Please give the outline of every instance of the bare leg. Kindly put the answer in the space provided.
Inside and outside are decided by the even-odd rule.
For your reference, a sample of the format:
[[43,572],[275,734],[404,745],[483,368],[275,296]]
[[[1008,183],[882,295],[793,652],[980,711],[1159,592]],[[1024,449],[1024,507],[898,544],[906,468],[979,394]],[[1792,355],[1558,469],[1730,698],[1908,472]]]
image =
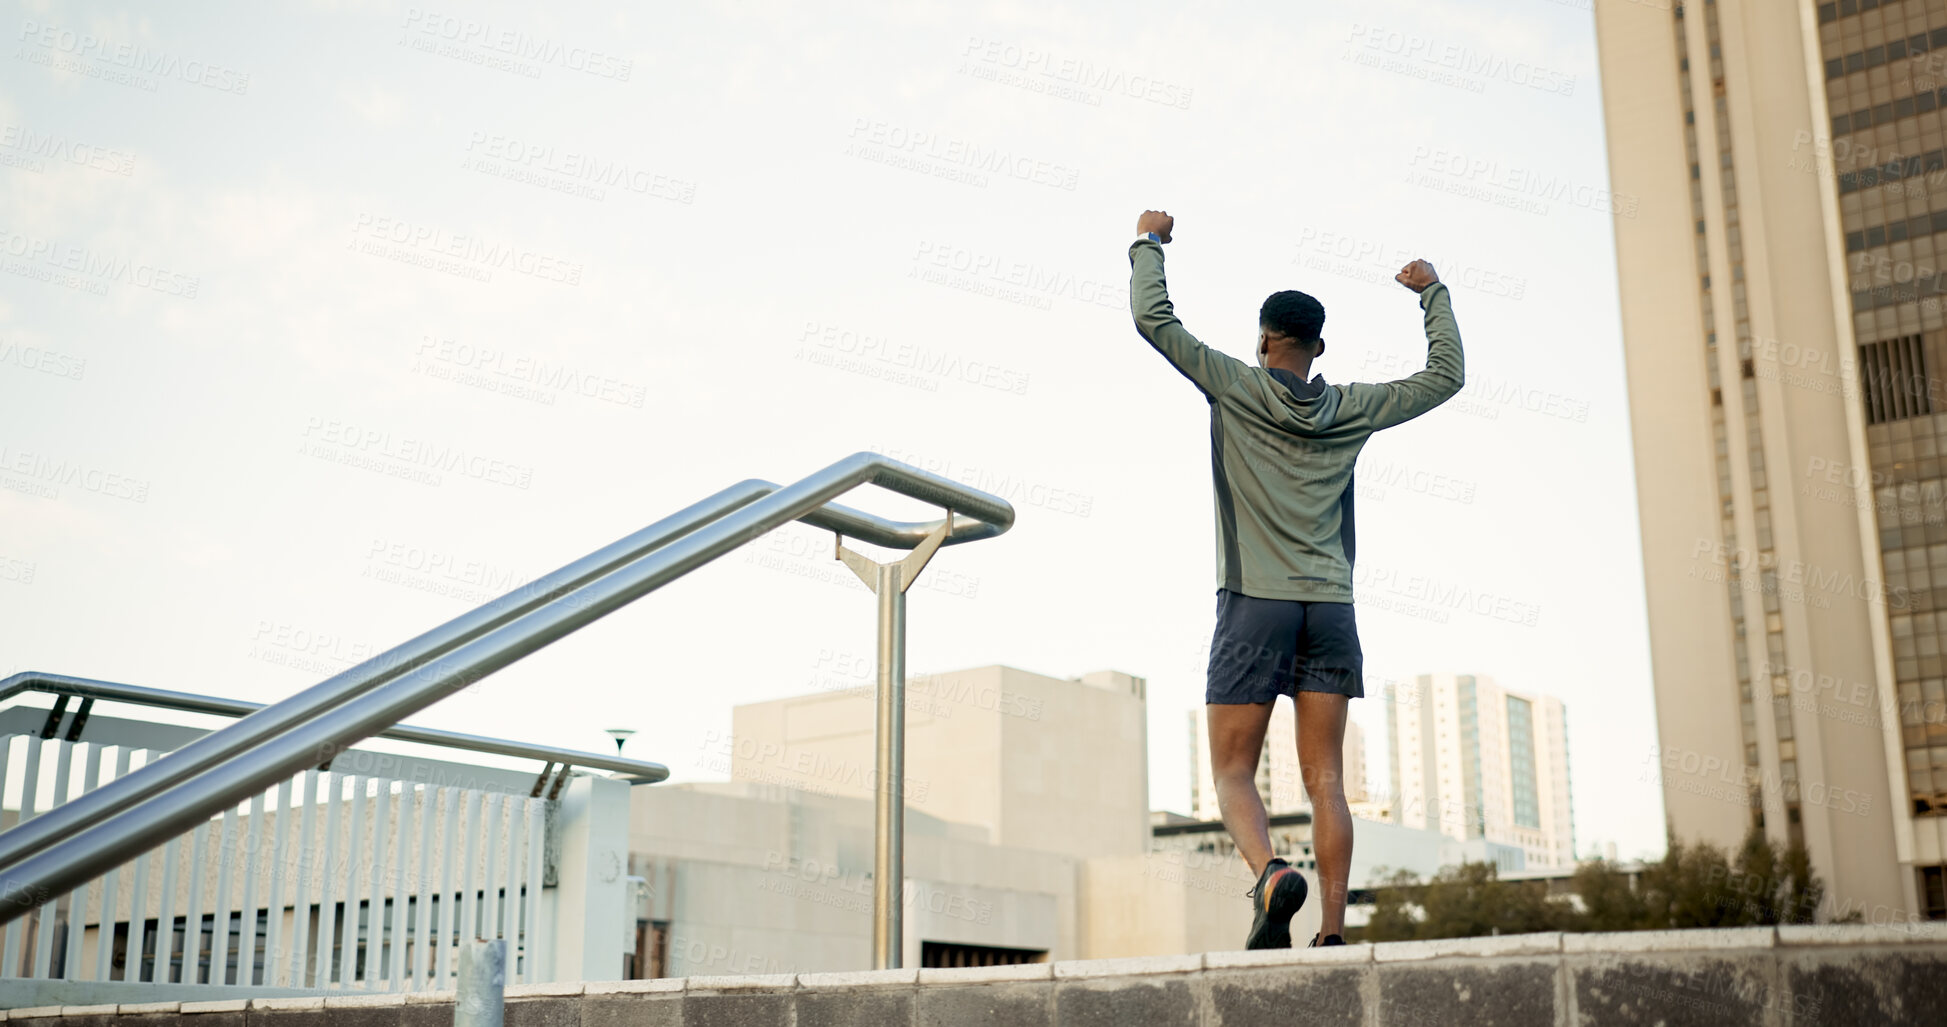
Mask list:
[[1268,834],[1266,812],[1255,781],[1256,773],[1274,703],[1254,704],[1207,704],[1207,715],[1212,767],[1222,820],[1240,855],[1245,859],[1254,876],[1260,874],[1273,855]]
[[1296,695],[1298,724],[1297,745],[1302,777],[1313,808],[1313,845],[1321,891],[1321,935],[1342,934],[1353,841],[1353,824],[1343,787],[1343,742],[1349,703],[1348,696],[1323,692],[1299,691]]

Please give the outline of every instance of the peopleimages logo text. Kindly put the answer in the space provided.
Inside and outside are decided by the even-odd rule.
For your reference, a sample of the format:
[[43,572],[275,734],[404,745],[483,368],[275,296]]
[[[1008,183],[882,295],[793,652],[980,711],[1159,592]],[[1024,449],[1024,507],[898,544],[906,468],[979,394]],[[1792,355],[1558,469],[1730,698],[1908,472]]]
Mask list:
[[[74,485],[85,491],[108,497],[146,503],[150,489],[150,482],[42,453],[15,449],[7,445],[0,445],[0,475],[17,475],[34,483],[50,485]],[[30,491],[17,487],[15,491]]]
[[533,468],[469,452],[454,446],[394,435],[387,431],[320,417],[309,417],[302,436],[353,454],[383,457],[405,466],[440,472],[452,472],[468,478],[525,489],[530,486]]
[[1574,94],[1575,75],[1523,60],[1512,60],[1502,55],[1478,50],[1462,44],[1438,41],[1415,33],[1374,26],[1354,24],[1347,41],[1365,48],[1405,60],[1422,62],[1465,75],[1485,79],[1497,79],[1516,85],[1565,96]]
[[575,286],[580,284],[584,268],[582,264],[503,242],[491,242],[480,237],[453,233],[440,227],[362,212],[355,216],[352,228],[354,249],[362,238],[373,242],[386,243],[433,257],[450,257],[489,269],[505,269],[544,280]]
[[1127,73],[1117,68],[1097,65],[1085,59],[1003,41],[970,36],[963,49],[961,56],[1000,69],[1048,79],[1086,89],[1118,94],[1180,109],[1187,109],[1195,92],[1192,88],[1151,76]]
[[626,82],[631,78],[634,61],[588,48],[564,44],[556,40],[532,35],[521,30],[501,28],[468,18],[425,11],[417,7],[408,7],[404,19],[405,30],[457,44],[494,52],[510,57]]
[[90,65],[106,65],[126,72],[122,82],[154,92],[155,80],[139,78],[144,75],[177,80],[234,95],[247,94],[251,77],[248,73],[196,59],[185,60],[176,55],[133,44],[119,43],[88,33],[24,19],[17,37],[19,41],[47,52],[37,63],[47,63],[48,55],[54,55],[53,62],[64,70],[90,75]]
[[15,124],[0,126],[0,149],[13,150],[28,158],[42,158],[68,164],[87,167],[110,174],[126,177],[131,175],[135,164],[135,157],[129,153],[80,141],[63,135],[34,131]]
[[996,146],[985,146],[968,140],[888,121],[857,117],[849,134],[853,144],[908,154],[951,165],[1069,191],[1076,190],[1080,171],[1069,166],[1018,153]]
[[119,256],[102,253],[85,246],[22,234],[0,224],[0,254],[27,262],[27,266],[40,265],[51,271],[57,270],[71,273],[78,280],[93,280],[97,283],[121,283],[185,299],[194,299],[200,287],[200,277]]

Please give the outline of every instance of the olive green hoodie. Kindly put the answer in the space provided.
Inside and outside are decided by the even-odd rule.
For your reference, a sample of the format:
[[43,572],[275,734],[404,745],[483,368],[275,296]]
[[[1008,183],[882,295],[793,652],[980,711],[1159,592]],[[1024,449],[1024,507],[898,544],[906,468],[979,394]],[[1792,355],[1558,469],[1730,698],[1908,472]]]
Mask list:
[[1437,282],[1420,294],[1429,353],[1425,369],[1396,382],[1329,385],[1319,375],[1306,383],[1289,371],[1252,366],[1206,346],[1187,331],[1175,315],[1165,287],[1163,247],[1144,238],[1131,246],[1131,311],[1140,334],[1203,392],[1211,407],[1212,464],[1217,526],[1217,586],[1253,597],[1351,603],[1354,550],[1353,469],[1363,445],[1373,432],[1410,420],[1451,398],[1464,385],[1463,355],[1446,285]]

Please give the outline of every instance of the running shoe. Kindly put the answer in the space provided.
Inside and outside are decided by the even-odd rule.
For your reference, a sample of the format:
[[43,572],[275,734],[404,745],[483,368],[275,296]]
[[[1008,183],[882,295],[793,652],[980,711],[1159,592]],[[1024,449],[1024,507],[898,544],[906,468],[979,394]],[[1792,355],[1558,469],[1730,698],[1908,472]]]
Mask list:
[[1302,874],[1281,858],[1273,858],[1266,866],[1255,887],[1248,894],[1253,900],[1255,916],[1245,949],[1290,948],[1289,922],[1306,901],[1308,886]]

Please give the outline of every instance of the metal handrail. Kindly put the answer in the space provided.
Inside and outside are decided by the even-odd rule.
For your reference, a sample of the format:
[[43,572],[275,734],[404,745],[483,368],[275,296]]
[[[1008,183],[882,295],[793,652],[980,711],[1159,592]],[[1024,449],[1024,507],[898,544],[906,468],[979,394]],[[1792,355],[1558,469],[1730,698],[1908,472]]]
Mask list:
[[[715,520],[779,491],[779,485],[749,478],[416,637],[245,718],[223,731],[213,732],[161,760],[0,833],[0,867],[11,865],[77,830],[152,797],[173,786],[236,757],[307,720],[401,676],[649,554]],[[799,516],[807,523],[879,545],[911,549],[944,521],[895,522],[831,502]],[[987,514],[1003,518],[997,527],[977,512],[956,523],[949,542],[966,542],[999,534],[1011,525],[1012,509],[1003,501],[997,508],[980,501]],[[906,469],[932,483],[923,498],[945,506],[957,484],[912,468]],[[860,453],[820,473],[867,458],[891,462],[874,454]]]
[[[120,683],[35,672],[22,672],[0,681],[0,703],[30,691],[56,695],[221,716],[243,717],[266,708],[266,704]],[[670,774],[667,765],[595,753],[409,725],[396,725],[374,737],[542,761],[554,765],[611,771],[635,783],[653,783],[665,780]]]
[[[185,746],[151,765],[0,834],[0,922],[6,922],[303,768],[318,765],[353,743],[391,727],[409,715],[786,523],[798,520],[881,545],[908,549],[945,528],[947,544],[998,536],[1013,524],[1013,508],[997,497],[871,452],[847,457],[787,487],[748,480],[326,681]],[[942,507],[950,516],[934,522],[893,522],[831,503],[840,495],[868,483]],[[83,804],[92,807],[85,816],[68,815],[63,830],[50,830],[46,823]],[[95,799],[126,783],[107,800]]]

